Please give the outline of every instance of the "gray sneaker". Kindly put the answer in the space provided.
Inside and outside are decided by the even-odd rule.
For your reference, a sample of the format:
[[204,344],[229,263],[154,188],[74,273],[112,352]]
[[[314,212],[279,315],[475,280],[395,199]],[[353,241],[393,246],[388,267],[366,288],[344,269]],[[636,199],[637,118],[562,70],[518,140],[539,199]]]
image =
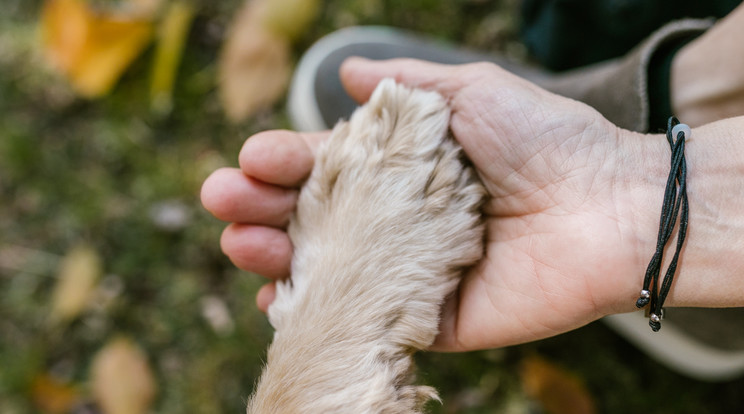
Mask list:
[[726,381],[742,376],[744,372],[744,308],[709,309],[705,308],[666,308],[664,324],[659,332],[653,332],[648,325],[648,320],[643,311],[626,314],[611,315],[603,319],[606,324],[649,356],[673,370],[684,375],[701,380],[710,381]]
[[[586,94],[587,78],[595,77],[597,88],[615,88],[606,82],[615,79],[614,71],[625,70],[643,74],[629,58],[624,62],[597,65],[597,73],[591,73],[591,68],[563,76],[554,76],[538,69],[513,62],[502,57],[458,49],[453,45],[428,39],[396,29],[384,27],[351,27],[327,35],[312,46],[300,60],[292,81],[288,101],[289,116],[296,130],[303,131],[316,131],[330,128],[340,119],[348,117],[358,105],[345,93],[338,75],[340,64],[349,56],[360,56],[372,59],[384,59],[402,57],[416,58],[440,63],[457,64],[485,61],[493,62],[550,90],[563,93],[577,99],[594,94]],[[657,333],[652,332],[642,312],[614,315],[602,319],[606,324],[651,357],[675,371],[693,378],[711,381],[725,381],[741,376],[744,372],[744,308],[722,309],[672,308],[666,310],[663,328]],[[671,36],[691,30],[704,30],[705,24],[694,22],[684,24],[670,32]],[[630,129],[634,125],[643,123],[632,117],[624,125],[614,119],[615,123]],[[627,112],[636,116],[638,103],[633,103]],[[653,54],[653,45],[640,50],[641,54]],[[633,88],[622,88],[628,93],[633,94]],[[656,45],[662,41],[657,34]]]
[[541,71],[521,65],[499,56],[483,54],[472,51],[457,49],[455,45],[422,37],[397,29],[379,26],[361,26],[342,29],[325,36],[314,44],[302,57],[295,71],[289,92],[288,103],[289,116],[294,128],[299,131],[316,131],[330,128],[340,119],[346,119],[358,105],[345,92],[338,75],[341,64],[348,57],[359,56],[371,59],[412,58],[447,64],[461,64],[482,61],[494,62],[511,71],[531,80],[545,76]]

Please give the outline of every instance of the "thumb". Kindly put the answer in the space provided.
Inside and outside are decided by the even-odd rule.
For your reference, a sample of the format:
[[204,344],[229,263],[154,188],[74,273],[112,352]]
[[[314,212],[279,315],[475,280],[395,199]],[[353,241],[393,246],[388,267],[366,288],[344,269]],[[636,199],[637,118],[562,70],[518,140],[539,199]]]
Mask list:
[[361,103],[367,101],[377,85],[384,78],[393,78],[399,83],[412,87],[436,91],[443,95],[446,99],[450,99],[464,84],[464,76],[452,76],[458,71],[467,66],[458,66],[439,64],[413,59],[370,60],[358,57],[352,57],[345,60],[340,69],[340,77],[343,85],[352,98]]

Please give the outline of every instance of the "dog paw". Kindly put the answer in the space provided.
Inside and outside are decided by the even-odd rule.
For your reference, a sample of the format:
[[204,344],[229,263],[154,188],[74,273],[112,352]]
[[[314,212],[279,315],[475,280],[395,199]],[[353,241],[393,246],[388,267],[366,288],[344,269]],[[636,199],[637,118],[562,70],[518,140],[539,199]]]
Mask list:
[[449,111],[446,101],[437,93],[409,89],[390,80],[382,81],[368,102],[354,113],[349,122],[340,123],[318,153],[313,171],[302,189],[288,230],[294,249],[291,280],[277,282],[276,298],[269,310],[269,319],[276,329],[267,364],[248,412],[367,413],[418,413],[427,399],[437,398],[435,390],[414,384],[412,352],[430,346],[438,332],[439,314],[444,298],[455,289],[464,268],[473,264],[482,256],[484,227],[480,211],[486,193],[455,140],[448,135]]
[[[295,251],[292,267],[292,280],[278,285],[277,300],[270,310],[272,324],[278,328],[284,313],[292,308],[292,297],[306,294],[309,289],[330,291],[312,293],[317,296],[357,292],[366,307],[383,307],[388,301],[380,301],[380,297],[406,295],[409,303],[427,302],[430,333],[419,347],[431,341],[436,330],[438,305],[455,285],[463,267],[470,266],[481,257],[483,228],[480,211],[485,191],[466,160],[459,145],[448,133],[449,109],[446,100],[434,92],[410,89],[387,79],[381,82],[367,103],[356,111],[348,122],[340,123],[319,152],[314,169],[299,197],[297,211],[290,224],[289,232]],[[417,285],[425,285],[417,292]]]

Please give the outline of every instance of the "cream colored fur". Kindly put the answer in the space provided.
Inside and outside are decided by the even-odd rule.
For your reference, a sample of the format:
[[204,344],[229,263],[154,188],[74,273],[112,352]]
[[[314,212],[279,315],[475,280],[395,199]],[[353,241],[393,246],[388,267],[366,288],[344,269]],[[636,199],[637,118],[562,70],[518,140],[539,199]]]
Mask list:
[[277,283],[276,299],[267,312],[276,332],[268,354],[268,362],[247,409],[248,413],[376,414],[419,413],[427,400],[438,398],[434,388],[414,385],[412,354],[431,345],[437,333],[440,308],[443,300],[456,286],[463,269],[475,263],[482,255],[483,226],[480,211],[485,192],[471,169],[464,164],[460,147],[448,136],[449,109],[444,99],[437,93],[406,89],[388,78],[380,83],[369,102],[354,113],[349,123],[340,123],[320,150],[312,174],[302,190],[288,231],[294,246],[291,280]]

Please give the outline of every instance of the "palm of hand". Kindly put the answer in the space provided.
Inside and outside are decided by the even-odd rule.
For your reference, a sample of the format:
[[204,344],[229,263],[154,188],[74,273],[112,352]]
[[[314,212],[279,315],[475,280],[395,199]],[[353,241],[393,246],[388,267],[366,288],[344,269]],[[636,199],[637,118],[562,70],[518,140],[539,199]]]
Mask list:
[[470,85],[489,85],[485,91],[482,86],[465,86],[451,99],[454,107],[451,129],[476,166],[492,198],[487,206],[489,236],[484,260],[465,277],[457,297],[447,304],[436,348],[444,350],[480,349],[543,338],[581,326],[623,305],[611,303],[625,284],[604,277],[633,261],[633,251],[623,251],[622,231],[613,194],[615,127],[587,106],[552,95],[516,78],[501,80],[471,80]]

